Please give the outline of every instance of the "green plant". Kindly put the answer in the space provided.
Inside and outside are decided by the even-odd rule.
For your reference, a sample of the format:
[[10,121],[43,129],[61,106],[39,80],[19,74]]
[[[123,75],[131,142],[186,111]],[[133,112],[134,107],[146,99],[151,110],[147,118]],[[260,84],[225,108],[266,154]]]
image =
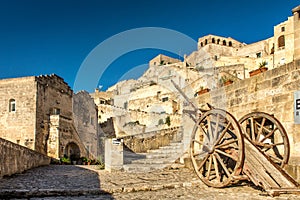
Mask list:
[[169,127],[171,125],[171,121],[170,116],[167,116],[165,120],[165,125],[166,123]]
[[219,80],[220,85],[224,85],[226,82],[231,81],[233,82],[233,79],[227,76],[222,76]]
[[105,169],[105,163],[103,161],[102,157],[99,157],[96,161],[96,163],[94,164],[96,164],[98,169],[101,170]]
[[66,158],[65,156],[60,159],[60,160],[62,164],[71,164],[71,159],[67,157]]
[[259,63],[259,68],[262,68],[268,65],[267,61],[261,61],[263,62]]

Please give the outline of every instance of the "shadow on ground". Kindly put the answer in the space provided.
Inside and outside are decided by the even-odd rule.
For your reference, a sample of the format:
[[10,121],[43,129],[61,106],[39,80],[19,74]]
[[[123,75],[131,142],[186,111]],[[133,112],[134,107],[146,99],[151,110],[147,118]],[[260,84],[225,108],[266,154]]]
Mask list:
[[68,197],[96,195],[104,195],[106,199],[114,199],[110,194],[102,190],[100,184],[99,176],[97,172],[83,168],[79,166],[71,165],[50,165],[46,166],[32,169],[20,174],[13,175],[9,177],[5,177],[0,180],[0,199],[23,198],[55,197]]

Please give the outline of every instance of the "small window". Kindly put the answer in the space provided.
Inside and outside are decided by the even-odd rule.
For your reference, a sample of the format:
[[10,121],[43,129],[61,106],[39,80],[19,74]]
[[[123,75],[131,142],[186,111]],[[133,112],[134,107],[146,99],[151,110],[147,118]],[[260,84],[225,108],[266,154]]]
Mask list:
[[214,57],[215,62],[216,61],[218,60],[218,56],[216,54]]
[[218,39],[217,42],[218,45],[220,43],[220,39]]
[[226,46],[227,42],[226,44],[226,40],[223,40],[223,45]]
[[9,112],[15,112],[16,110],[16,103],[15,99],[10,99],[9,102]]
[[56,108],[54,108],[53,111],[53,115],[60,115],[60,109]]
[[232,47],[232,43],[233,42],[229,41],[229,47]]
[[169,100],[169,98],[168,97],[164,97],[163,99],[162,97],[162,102],[165,102]]
[[212,38],[212,43],[215,43],[215,38]]
[[285,31],[285,27],[281,27],[281,32],[284,32]]
[[209,44],[208,43],[208,40],[206,38],[205,40],[205,45]]
[[256,54],[257,58],[261,58],[262,54],[261,56],[261,52],[257,53]]
[[94,125],[94,117],[90,117],[90,121],[91,125]]
[[281,48],[285,47],[285,39],[284,35],[283,35],[279,37],[278,40],[278,47]]
[[126,109],[128,108],[128,102],[124,102],[123,108]]

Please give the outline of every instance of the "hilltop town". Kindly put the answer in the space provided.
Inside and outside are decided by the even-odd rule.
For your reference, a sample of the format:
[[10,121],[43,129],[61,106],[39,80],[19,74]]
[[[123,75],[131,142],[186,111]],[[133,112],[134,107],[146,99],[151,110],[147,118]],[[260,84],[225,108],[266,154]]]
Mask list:
[[208,109],[206,102],[230,112],[238,119],[248,113],[255,111],[261,111],[273,114],[280,120],[287,130],[290,140],[292,161],[298,162],[297,156],[300,151],[299,125],[294,123],[294,92],[299,90],[300,30],[300,22],[299,18],[300,8],[296,7],[286,21],[274,26],[274,33],[272,37],[250,44],[246,44],[233,38],[214,35],[208,35],[198,38],[198,48],[189,55],[185,55],[183,60],[172,58],[161,54],[149,61],[149,69],[138,79],[119,82],[105,91],[96,90],[92,93],[81,91],[75,93],[62,78],[56,75],[46,75],[6,79],[0,80],[0,137],[4,139],[33,150],[56,159],[66,156],[74,160],[84,157],[95,159],[104,156],[104,141],[108,138],[122,138],[127,147],[136,152],[143,152],[142,141],[133,138],[141,138],[145,141],[150,138],[153,146],[160,147],[160,140],[156,139],[157,135],[167,135],[166,145],[175,141],[180,144],[177,150],[175,157],[170,160],[170,164],[178,159],[183,163],[190,143],[190,136],[194,123],[186,111],[190,109],[189,103],[182,96],[170,80],[174,81],[195,105],[202,109]]

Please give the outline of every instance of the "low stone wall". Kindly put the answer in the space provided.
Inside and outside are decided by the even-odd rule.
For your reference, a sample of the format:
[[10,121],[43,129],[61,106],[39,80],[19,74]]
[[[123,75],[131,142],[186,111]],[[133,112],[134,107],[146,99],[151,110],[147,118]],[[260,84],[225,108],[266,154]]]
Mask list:
[[170,144],[172,142],[181,142],[182,138],[182,128],[180,127],[173,127],[175,128],[164,129],[160,131],[156,131],[147,133],[128,136],[122,138],[124,142],[124,145],[134,152],[139,153],[147,152],[147,150],[156,149],[157,149],[162,146],[166,146]]
[[4,176],[9,175],[8,176],[13,174],[20,173],[26,170],[36,167],[50,164],[51,158],[39,153],[27,148],[16,144],[6,140],[0,138],[0,178]]

